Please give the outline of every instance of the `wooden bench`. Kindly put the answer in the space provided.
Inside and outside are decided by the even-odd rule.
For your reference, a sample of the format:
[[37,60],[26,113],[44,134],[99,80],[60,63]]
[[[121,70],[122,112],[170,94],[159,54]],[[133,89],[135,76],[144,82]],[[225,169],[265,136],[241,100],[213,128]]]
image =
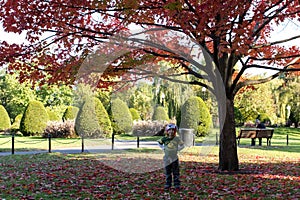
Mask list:
[[250,128],[241,128],[237,137],[238,142],[238,146],[240,143],[240,139],[243,138],[251,138],[251,146],[255,146],[255,141],[257,137],[259,141],[259,146],[263,145],[262,144],[262,138],[266,138],[267,140],[267,146],[270,146],[271,144],[271,139],[273,135],[274,129],[268,129]]

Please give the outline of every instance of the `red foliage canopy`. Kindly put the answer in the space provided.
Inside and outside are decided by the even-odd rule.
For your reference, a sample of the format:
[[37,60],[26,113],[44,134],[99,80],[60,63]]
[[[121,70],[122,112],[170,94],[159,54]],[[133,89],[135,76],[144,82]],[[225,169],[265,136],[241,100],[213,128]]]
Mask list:
[[[261,68],[271,68],[276,63],[277,65],[284,64],[292,60],[294,56],[299,56],[299,49],[295,46],[286,49],[279,44],[299,38],[299,36],[291,38],[287,37],[280,41],[268,42],[268,38],[272,29],[270,24],[279,24],[288,19],[299,18],[299,1],[292,0],[248,1],[233,0],[229,1],[224,0],[210,1],[187,0],[149,1],[141,0],[101,1],[89,0],[85,1],[57,0],[42,1],[22,0],[18,1],[1,1],[1,22],[6,32],[21,33],[26,31],[26,42],[20,45],[8,43],[4,41],[0,44],[0,61],[2,65],[9,63],[8,71],[20,71],[20,79],[42,80],[49,83],[60,82],[72,83],[75,79],[78,69],[88,52],[92,51],[94,47],[105,42],[112,36],[121,31],[127,30],[128,25],[133,23],[137,25],[148,26],[158,26],[182,32],[188,35],[199,43],[209,52],[225,80],[235,81],[230,78],[233,67],[238,61],[242,61],[243,68],[237,78],[238,80],[246,68],[254,67]],[[137,53],[136,50],[132,55],[127,57],[133,61]],[[113,74],[111,69],[107,75],[120,75],[120,69],[118,74]],[[238,81],[232,83],[228,84],[235,88]],[[156,57],[161,54],[156,53]]]

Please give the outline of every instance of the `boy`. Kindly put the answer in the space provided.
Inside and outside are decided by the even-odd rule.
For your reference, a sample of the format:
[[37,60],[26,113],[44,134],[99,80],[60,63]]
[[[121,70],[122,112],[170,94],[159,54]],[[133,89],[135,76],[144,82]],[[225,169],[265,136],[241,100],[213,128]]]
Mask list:
[[184,143],[177,135],[176,137],[177,128],[175,124],[168,124],[165,129],[166,136],[165,136],[158,141],[159,145],[163,149],[165,154],[163,160],[164,160],[164,164],[166,179],[166,183],[164,188],[166,189],[166,190],[170,188],[172,184],[172,174],[173,176],[174,182],[174,186],[177,190],[178,189],[180,188],[180,184],[179,175],[180,177],[179,168],[178,151],[182,150],[184,147]]

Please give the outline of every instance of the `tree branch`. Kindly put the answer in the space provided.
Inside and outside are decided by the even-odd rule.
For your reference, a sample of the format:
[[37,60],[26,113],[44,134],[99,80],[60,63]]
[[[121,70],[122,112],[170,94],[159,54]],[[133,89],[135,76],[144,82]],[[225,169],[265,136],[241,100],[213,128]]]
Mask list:
[[287,42],[300,38],[300,35],[296,36],[294,36],[286,39],[273,42],[271,42],[266,44],[256,45],[249,48],[251,49],[256,49],[264,47],[266,47],[274,45],[283,43]]
[[265,83],[276,78],[280,75],[280,72],[279,72],[275,74],[263,79],[253,80],[248,80],[241,82],[238,83],[236,87],[235,87],[233,91],[233,95],[235,95],[242,87],[252,85],[260,84]]

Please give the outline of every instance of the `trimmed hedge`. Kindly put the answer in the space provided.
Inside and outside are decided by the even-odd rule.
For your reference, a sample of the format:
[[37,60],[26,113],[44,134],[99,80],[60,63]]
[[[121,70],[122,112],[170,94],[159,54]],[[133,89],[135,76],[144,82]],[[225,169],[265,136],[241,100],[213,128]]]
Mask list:
[[157,120],[160,121],[168,121],[169,119],[167,112],[164,107],[160,106],[159,106],[155,108],[154,111],[152,118],[153,121]]
[[108,114],[105,108],[101,102],[98,98],[94,98],[96,113],[96,117],[97,115],[98,122],[100,126],[102,134],[106,137],[110,137],[111,136],[113,131],[112,128],[110,119]]
[[21,120],[20,126],[20,130],[24,136],[38,136],[42,135],[47,125],[47,123],[49,119],[47,112],[44,106],[41,102],[37,101],[30,101],[26,108]]
[[103,135],[101,135],[101,129],[99,124],[98,121],[96,113],[95,104],[94,98],[87,98],[81,108],[80,108],[75,121],[75,130],[77,134],[84,138],[92,138],[103,137]]
[[205,136],[208,134],[212,123],[212,119],[208,109],[205,103],[200,97],[194,96],[188,99],[183,105],[181,111],[181,119],[180,128],[185,128],[194,129],[195,131],[196,136]]
[[138,110],[137,110],[134,108],[129,108],[132,118],[132,119],[136,121],[141,120],[140,114],[139,114]]
[[71,120],[75,120],[77,115],[79,111],[79,108],[74,106],[68,106],[65,111],[62,118],[63,121]]
[[14,132],[15,131],[20,129],[20,123],[23,115],[21,114],[20,114],[16,116],[12,125],[11,124],[11,128]]
[[9,129],[11,125],[10,118],[4,106],[2,105],[0,105],[0,117],[1,115],[0,120],[0,131],[3,131]]
[[133,122],[131,114],[127,105],[125,102],[118,98],[119,99],[112,100],[111,104],[110,113],[111,120],[113,129],[113,132],[116,134],[129,133],[132,131]]

